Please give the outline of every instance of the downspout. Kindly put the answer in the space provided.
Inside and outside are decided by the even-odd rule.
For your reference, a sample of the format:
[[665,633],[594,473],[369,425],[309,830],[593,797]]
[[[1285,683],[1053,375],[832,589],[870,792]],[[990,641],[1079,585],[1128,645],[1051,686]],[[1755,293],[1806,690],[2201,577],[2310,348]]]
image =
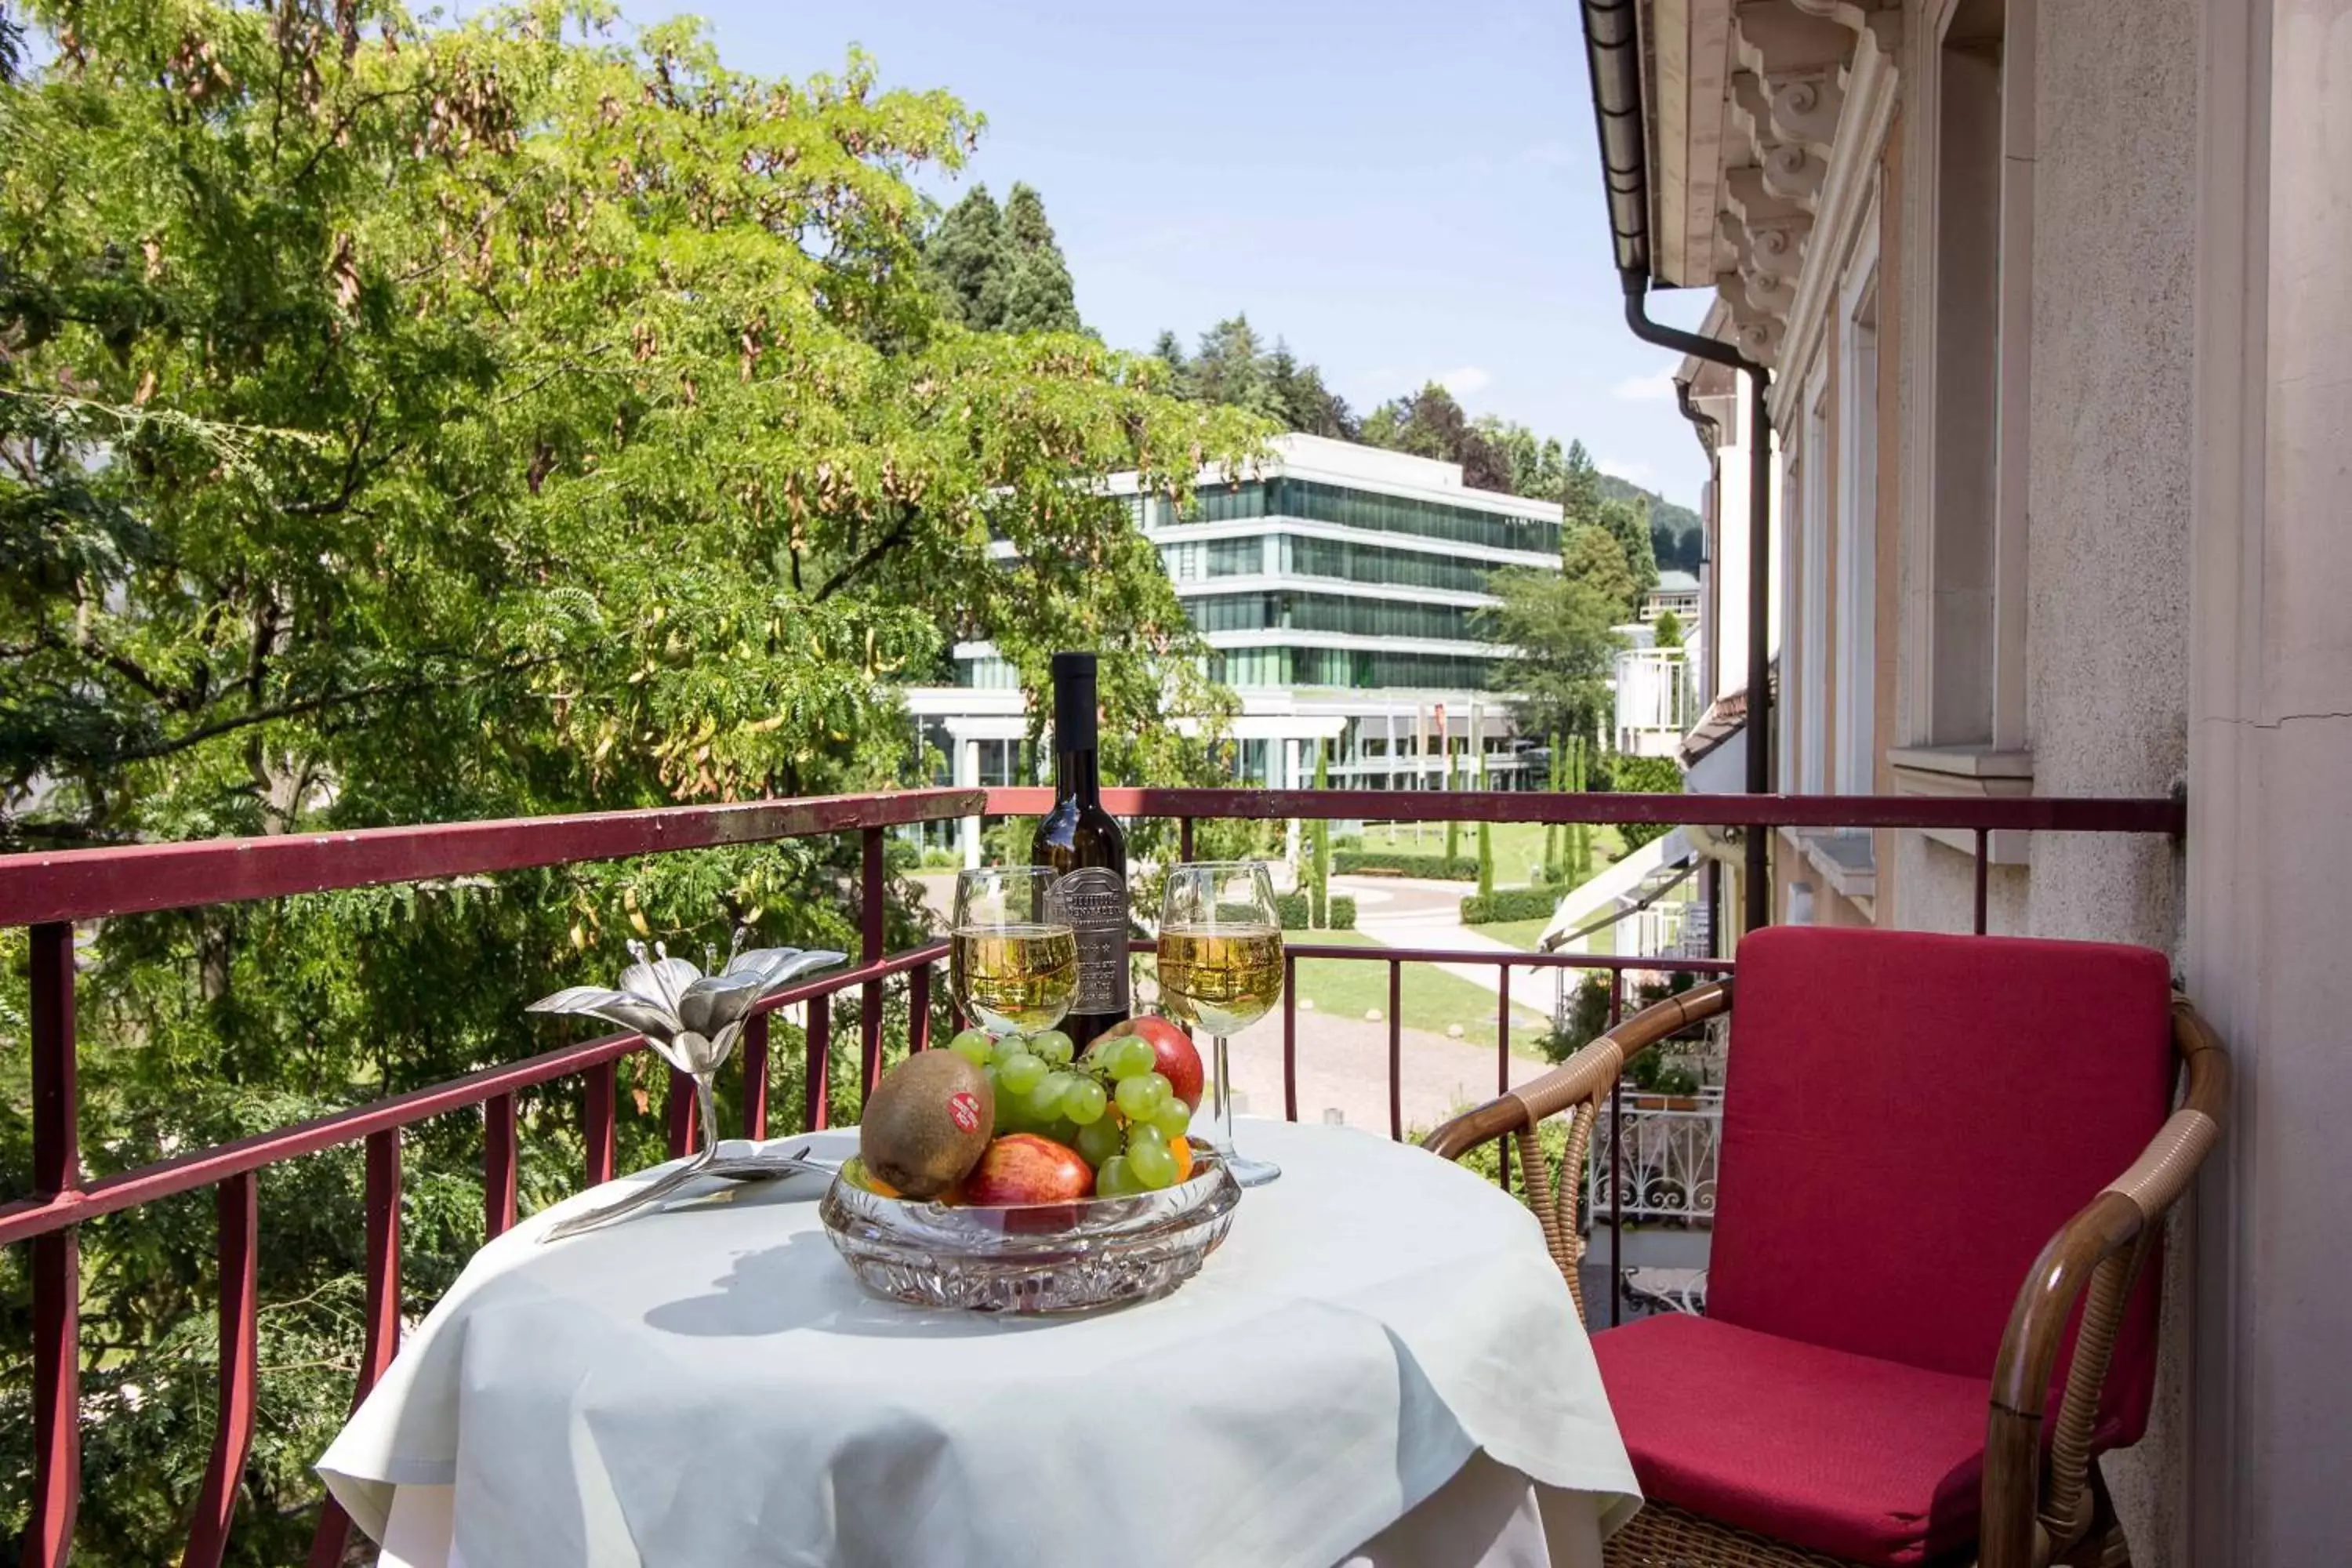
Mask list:
[[[1769,581],[1770,421],[1767,404],[1770,372],[1727,343],[1652,321],[1645,310],[1652,270],[1646,120],[1637,0],[1581,0],[1580,7],[1609,216],[1629,328],[1639,340],[1748,374],[1750,392],[1749,577],[1746,787],[1750,795],[1770,794]],[[1753,826],[1747,830],[1743,923],[1750,931],[1770,923],[1767,831]]]
[[[1719,421],[1697,407],[1689,381],[1676,380],[1675,385],[1678,407],[1712,462],[1722,434]],[[1722,866],[1712,857],[1702,857],[1701,885],[1710,942],[1716,941],[1722,931]],[[1711,569],[1713,563],[1705,552],[1705,535],[1703,531],[1699,566],[1702,575]]]

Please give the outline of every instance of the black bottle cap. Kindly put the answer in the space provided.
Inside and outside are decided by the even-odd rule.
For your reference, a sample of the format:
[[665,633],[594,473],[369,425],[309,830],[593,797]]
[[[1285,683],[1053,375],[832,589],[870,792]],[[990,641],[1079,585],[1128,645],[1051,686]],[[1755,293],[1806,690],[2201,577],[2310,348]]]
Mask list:
[[1094,749],[1097,738],[1097,661],[1095,653],[1069,651],[1054,654],[1051,663],[1054,694],[1054,721],[1056,750],[1065,752]]

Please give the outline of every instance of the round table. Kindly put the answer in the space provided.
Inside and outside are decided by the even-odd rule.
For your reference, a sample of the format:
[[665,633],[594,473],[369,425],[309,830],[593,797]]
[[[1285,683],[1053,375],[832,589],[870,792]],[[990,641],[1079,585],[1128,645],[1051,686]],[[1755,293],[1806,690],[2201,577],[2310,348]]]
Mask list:
[[[1637,1507],[1638,1491],[1565,1287],[1526,1210],[1472,1173],[1353,1129],[1244,1120],[1239,1141],[1285,1167],[1280,1182],[1245,1194],[1227,1241],[1187,1287],[1158,1302],[1069,1319],[1005,1319],[913,1309],[865,1294],[835,1254],[815,1216],[820,1177],[715,1190],[551,1246],[536,1240],[552,1219],[618,1189],[568,1199],[485,1247],[416,1332],[319,1466],[354,1521],[408,1563],[810,1563],[1265,1565],[1598,1563],[1600,1538]],[[847,1131],[779,1142],[841,1155],[855,1146]]]

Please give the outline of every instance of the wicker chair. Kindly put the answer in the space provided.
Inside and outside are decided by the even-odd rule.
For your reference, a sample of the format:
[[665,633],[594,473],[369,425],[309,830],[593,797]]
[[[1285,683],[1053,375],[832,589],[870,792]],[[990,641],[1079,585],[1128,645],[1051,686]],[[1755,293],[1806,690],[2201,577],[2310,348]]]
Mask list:
[[[1706,1319],[1667,1313],[1594,1335],[1593,1348],[1648,1504],[1606,1547],[1611,1568],[1939,1563],[2005,1568],[2129,1563],[2095,1458],[2140,1437],[2153,1394],[2161,1218],[2214,1142],[2228,1086],[2227,1057],[2151,952],[2107,945],[1780,927],[1744,940],[1738,975],[1646,1008],[1540,1079],[1441,1125],[1426,1144],[1448,1159],[1500,1136],[1514,1139],[1544,1237],[1582,1312],[1579,1202],[1591,1131],[1627,1058],[1719,1012],[1733,1018]],[[1566,1158],[1548,1161],[1536,1130],[1552,1116],[1567,1117]]]

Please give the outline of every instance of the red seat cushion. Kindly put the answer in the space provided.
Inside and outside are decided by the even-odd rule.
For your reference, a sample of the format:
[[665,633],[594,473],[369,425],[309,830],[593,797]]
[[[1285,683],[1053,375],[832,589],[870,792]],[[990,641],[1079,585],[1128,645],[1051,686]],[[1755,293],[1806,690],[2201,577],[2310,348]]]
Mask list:
[[[2135,1161],[2165,1116],[2174,1075],[2168,963],[2154,951],[2102,944],[1818,928],[1772,928],[1748,934],[1738,949],[1708,1299],[1711,1318],[1789,1340],[1969,1379],[1980,1429],[1988,1381],[2012,1303],[2038,1251],[2063,1222]],[[2156,1267],[2148,1267],[2118,1336],[2102,1426],[2114,1442],[2137,1440],[2153,1390]]]
[[1870,1564],[1916,1564],[1975,1540],[1988,1411],[1986,1382],[1779,1338],[1711,1320],[1668,1313],[1594,1335],[1592,1345],[1612,1405],[1644,1495],[1788,1543]]

